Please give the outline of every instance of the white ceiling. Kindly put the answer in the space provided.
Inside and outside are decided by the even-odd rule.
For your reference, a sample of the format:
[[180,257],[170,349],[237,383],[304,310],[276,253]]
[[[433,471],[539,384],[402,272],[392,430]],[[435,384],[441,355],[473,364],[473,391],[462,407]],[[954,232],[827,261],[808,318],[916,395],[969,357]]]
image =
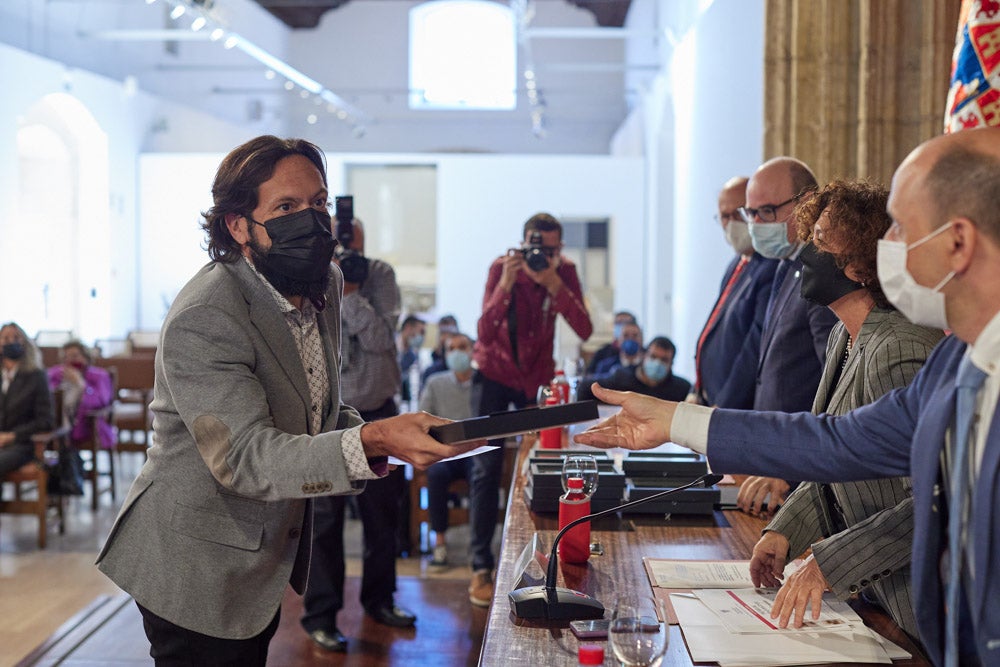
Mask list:
[[[407,104],[408,9],[419,3],[412,0],[354,0],[324,15],[317,28],[292,30],[250,0],[213,0],[209,17],[217,24],[284,60],[340,98],[358,115],[354,122],[338,121],[331,105],[312,96],[303,100],[300,88],[286,92],[283,78],[265,79],[265,67],[240,49],[224,49],[223,40],[189,39],[192,11],[174,21],[169,15],[173,3],[203,0],[59,0],[1,0],[0,5],[0,42],[120,81],[134,83],[141,90],[195,107],[236,124],[263,117],[268,132],[305,137],[333,150],[393,152],[452,151],[528,153],[606,153],[610,139],[627,114],[636,75],[656,73],[651,63],[626,63],[625,35],[656,48],[652,33],[597,27],[592,14],[563,0],[534,0],[530,29],[549,29],[546,35],[528,39],[545,105],[545,137],[532,132],[531,107],[520,84],[517,109],[508,112],[410,111]],[[178,30],[177,37],[167,41],[159,31]],[[313,125],[306,121],[311,113],[318,118]],[[207,36],[211,25],[197,34]]]

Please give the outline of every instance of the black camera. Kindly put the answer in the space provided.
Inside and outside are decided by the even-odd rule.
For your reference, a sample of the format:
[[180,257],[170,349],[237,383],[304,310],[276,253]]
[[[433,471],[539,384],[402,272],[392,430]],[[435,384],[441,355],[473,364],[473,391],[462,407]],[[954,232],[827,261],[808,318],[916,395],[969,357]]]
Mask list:
[[361,252],[349,248],[354,240],[354,225],[353,196],[337,196],[335,200],[335,215],[336,221],[335,236],[338,242],[335,255],[346,282],[357,284],[363,283],[368,276],[369,268],[369,261]]
[[549,263],[548,258],[544,247],[542,243],[542,236],[540,232],[534,231],[529,236],[529,241],[527,245],[521,248],[521,252],[527,265],[532,271],[539,272],[549,268]]

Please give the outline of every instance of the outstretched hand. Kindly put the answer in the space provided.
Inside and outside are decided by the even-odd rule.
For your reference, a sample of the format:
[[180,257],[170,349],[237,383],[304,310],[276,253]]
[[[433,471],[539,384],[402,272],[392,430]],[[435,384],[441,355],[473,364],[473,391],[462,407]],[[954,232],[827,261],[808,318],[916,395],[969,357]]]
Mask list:
[[485,440],[481,440],[457,444],[442,444],[429,435],[429,429],[434,426],[447,424],[453,421],[422,412],[404,414],[381,420],[367,423],[362,427],[361,436],[362,444],[367,456],[391,456],[406,462],[421,470],[441,460],[467,452],[487,444]]
[[670,427],[677,404],[637,393],[615,391],[604,388],[594,382],[591,386],[594,397],[605,403],[621,406],[621,411],[575,436],[574,440],[578,443],[603,448],[619,447],[636,450],[652,448],[670,440]]

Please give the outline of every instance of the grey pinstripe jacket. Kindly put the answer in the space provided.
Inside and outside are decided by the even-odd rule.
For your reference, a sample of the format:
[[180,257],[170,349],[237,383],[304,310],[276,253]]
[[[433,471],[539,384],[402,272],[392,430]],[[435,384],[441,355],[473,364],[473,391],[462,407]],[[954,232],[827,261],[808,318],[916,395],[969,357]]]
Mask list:
[[[791,557],[799,555],[811,545],[816,561],[835,594],[843,599],[867,588],[901,628],[914,637],[918,634],[911,603],[909,568],[913,527],[911,486],[908,477],[830,484],[837,507],[830,507],[822,485],[810,482],[801,484],[766,528],[788,537]],[[847,350],[848,333],[842,322],[834,326],[829,339],[823,373],[813,406],[813,412],[840,415],[873,401],[893,389],[909,383],[943,335],[941,331],[913,325],[896,311],[876,308],[869,313],[849,354]],[[837,370],[845,361],[845,353],[848,358],[834,387]],[[837,533],[838,522],[849,527]]]

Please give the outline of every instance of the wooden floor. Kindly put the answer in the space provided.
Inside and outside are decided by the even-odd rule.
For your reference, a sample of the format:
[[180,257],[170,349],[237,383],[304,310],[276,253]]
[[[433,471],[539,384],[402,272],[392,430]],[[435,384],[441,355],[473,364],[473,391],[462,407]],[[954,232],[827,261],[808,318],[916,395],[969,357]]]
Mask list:
[[[93,563],[119,507],[105,494],[96,514],[90,510],[90,496],[70,500],[65,536],[50,530],[48,548],[39,552],[36,544],[37,522],[31,517],[0,515],[0,640],[0,667],[19,666],[26,657],[39,658],[43,647],[45,656],[30,664],[78,667],[152,665],[138,612],[132,601],[98,571]],[[314,646],[299,625],[302,609],[301,598],[289,589],[283,601],[281,622],[270,651],[268,664],[283,667],[318,665],[477,665],[488,611],[469,604],[466,589],[471,573],[467,565],[456,566],[441,573],[428,573],[424,558],[400,559],[397,564],[398,582],[397,602],[419,616],[415,629],[393,629],[376,623],[362,613],[358,601],[361,543],[360,522],[348,520],[344,544],[348,555],[345,597],[350,605],[338,617],[338,626],[349,639],[349,654],[329,654]],[[448,531],[453,561],[461,561],[467,547],[467,525]],[[119,484],[119,502],[137,470],[141,457],[127,457]]]

